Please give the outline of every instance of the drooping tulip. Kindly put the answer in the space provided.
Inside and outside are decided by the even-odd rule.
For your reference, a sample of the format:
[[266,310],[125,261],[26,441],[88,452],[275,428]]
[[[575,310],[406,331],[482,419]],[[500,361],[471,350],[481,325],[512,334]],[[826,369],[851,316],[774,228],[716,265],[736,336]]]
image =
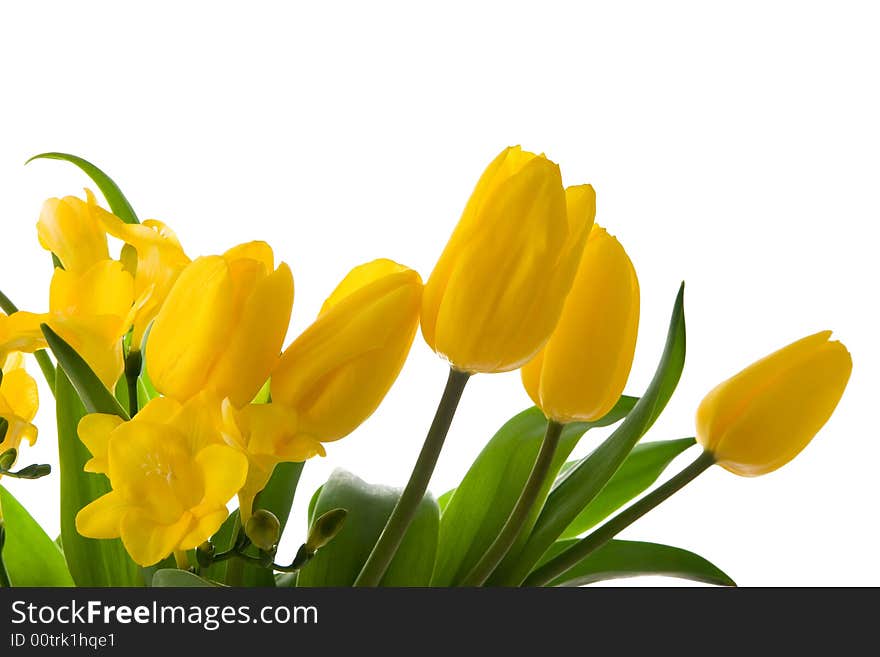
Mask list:
[[85,537],[100,539],[120,538],[133,560],[143,566],[151,566],[174,552],[196,548],[214,534],[228,514],[226,504],[243,486],[247,473],[247,459],[241,451],[225,442],[219,401],[207,395],[198,395],[184,404],[165,398],[152,399],[131,422],[100,414],[86,416],[80,423],[79,435],[94,456],[86,470],[108,474],[112,490],[83,508],[76,516],[77,531]]
[[803,338],[763,358],[717,386],[701,402],[696,415],[697,439],[722,467],[738,475],[757,476],[770,472],[784,465],[802,451],[830,417],[842,396],[852,369],[851,355],[840,341],[829,341],[832,331],[824,331]]
[[272,401],[297,410],[298,431],[323,442],[332,441],[346,436],[375,411],[397,377],[409,352],[417,328],[422,287],[418,272],[385,259],[370,262],[353,269],[326,300],[317,319],[285,351],[271,377]]
[[559,321],[547,344],[521,371],[523,384],[530,397],[549,419],[562,423],[597,420],[609,412],[621,395],[632,365],[639,320],[639,284],[633,265],[620,243],[597,224],[592,229],[571,290],[567,298]]
[[579,262],[593,220],[594,206],[583,201],[581,207],[569,209],[558,166],[545,157],[513,147],[504,150],[485,170],[425,287],[421,315],[422,332],[427,343],[456,369],[465,372],[498,372],[516,369],[532,358],[547,340],[557,322]]
[[229,397],[238,408],[252,401],[277,362],[289,322],[293,300],[293,280],[289,267],[283,262],[275,269],[272,248],[264,242],[250,242],[233,248],[221,256],[209,256],[196,259],[181,272],[155,319],[146,350],[146,369],[157,391],[184,402],[203,389],[213,391],[220,398]]

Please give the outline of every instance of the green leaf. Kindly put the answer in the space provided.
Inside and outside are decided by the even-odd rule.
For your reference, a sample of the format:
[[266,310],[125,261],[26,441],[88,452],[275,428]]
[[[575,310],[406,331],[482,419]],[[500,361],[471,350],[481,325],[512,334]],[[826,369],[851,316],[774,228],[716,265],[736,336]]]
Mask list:
[[[235,539],[235,535],[240,527],[239,512],[236,508],[225,520],[218,531],[211,537],[211,541],[215,547],[217,553],[223,552],[229,549],[233,546]],[[231,559],[213,564],[203,571],[203,575],[212,581],[225,582],[226,580],[228,569]]]
[[2,555],[13,586],[20,587],[67,587],[74,586],[74,582],[67,567],[61,550],[9,491],[0,485],[0,505],[6,528],[6,537]]
[[156,572],[151,583],[153,587],[174,587],[179,588],[202,587],[216,587],[217,584],[184,570],[174,569],[163,569]]
[[73,386],[88,413],[97,413],[114,414],[125,420],[130,419],[127,413],[122,407],[114,395],[109,391],[82,357],[66,342],[46,324],[41,324],[41,328],[49,347],[58,361],[59,367],[66,373],[66,377]]
[[456,489],[453,488],[437,498],[438,505],[442,514],[447,507]]
[[265,487],[256,497],[254,504],[254,509],[264,509],[272,512],[280,522],[282,534],[287,523],[299,480],[304,466],[303,462],[294,463],[284,462],[276,465],[268,483]]
[[[552,582],[550,586],[580,586],[604,580],[650,575],[680,578],[722,586],[736,586],[735,582],[725,573],[709,561],[694,553],[680,548],[655,543],[613,540],[597,550]],[[554,544],[543,559],[542,563],[571,547],[578,539],[568,539]]]
[[315,491],[310,499],[307,512],[308,521],[308,525],[310,528],[315,518],[314,513],[317,501],[323,489],[323,485],[320,485]]
[[541,557],[589,503],[593,501],[609,481],[641,438],[649,429],[665,407],[679,381],[685,360],[686,337],[683,298],[684,288],[683,282],[674,305],[663,353],[656,371],[644,394],[620,426],[595,450],[566,472],[551,492],[522,550],[512,549],[489,581],[490,584],[516,585],[521,583]]
[[[495,538],[511,512],[527,480],[538,453],[547,425],[547,420],[539,409],[532,407],[511,418],[492,438],[476,459],[444,509],[440,525],[437,560],[431,582],[433,586],[449,586],[454,584],[474,566]],[[545,485],[537,500],[543,501],[558,470],[582,436],[591,427],[606,426],[620,420],[635,404],[635,398],[622,397],[615,407],[603,418],[593,423],[572,423],[565,427]],[[540,509],[540,503],[536,503],[535,508],[525,526],[523,541]]]
[[[323,487],[314,507],[314,515],[318,516],[334,508],[345,508],[348,512],[345,523],[337,536],[327,545],[319,550],[314,557],[299,573],[297,585],[301,587],[328,586],[351,586],[356,578],[385,525],[400,495],[400,490],[384,486],[370,485],[344,470],[336,469]],[[382,582],[382,586],[428,586],[436,552],[439,511],[436,501],[428,494],[423,500]]]
[[49,159],[67,161],[79,167],[97,186],[106,200],[112,212],[123,221],[130,224],[137,224],[139,221],[132,207],[116,183],[98,167],[86,160],[75,155],[57,152],[47,152],[31,157],[25,164],[37,159]]
[[695,438],[650,442],[637,445],[595,499],[583,509],[563,533],[561,538],[572,538],[580,535],[603,520],[627,502],[646,490],[655,482],[666,467],[681,453],[696,443]]
[[75,515],[89,503],[110,491],[109,481],[104,475],[85,473],[82,466],[92,457],[77,435],[77,426],[86,411],[75,389],[63,371],[59,367],[56,380],[56,410],[58,425],[60,488],[61,533],[65,559],[77,586],[143,586],[143,581],[138,566],[131,560],[119,539],[92,539],[81,536],[75,528]]

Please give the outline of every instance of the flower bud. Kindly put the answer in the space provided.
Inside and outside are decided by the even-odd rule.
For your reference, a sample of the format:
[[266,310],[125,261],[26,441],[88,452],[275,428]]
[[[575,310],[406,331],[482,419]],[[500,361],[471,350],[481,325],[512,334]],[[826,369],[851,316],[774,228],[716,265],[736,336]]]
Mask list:
[[502,152],[484,171],[451,237],[426,284],[421,311],[422,332],[427,344],[459,370],[469,372],[500,372],[516,369],[531,359],[545,343],[556,324],[580,259],[595,213],[593,189],[586,185],[567,198],[558,166],[545,157],[511,147]]
[[697,439],[707,452],[711,452],[718,464],[735,474],[746,476],[758,476],[775,470],[794,458],[812,439],[830,417],[844,392],[852,369],[852,359],[844,345],[837,341],[828,341],[832,331],[823,331],[797,341],[756,362],[712,390],[701,402],[696,415]]
[[285,351],[271,379],[272,401],[295,410],[298,417],[299,431],[323,442],[337,440],[349,434],[374,412],[396,379],[408,355],[417,327],[422,286],[420,277],[415,271],[384,258],[353,268],[326,301],[317,319]]
[[596,420],[608,413],[620,397],[630,372],[635,349],[639,317],[639,286],[634,268],[620,243],[599,226],[594,226],[586,245],[575,279],[558,323],[546,345],[521,371],[523,384],[530,397],[547,417],[561,423]]
[[216,551],[214,545],[208,540],[200,544],[196,550],[196,561],[200,568],[207,568],[213,563],[213,559]]
[[327,544],[341,531],[348,513],[346,509],[340,508],[335,508],[323,514],[315,520],[309,532],[305,546],[308,551],[314,552]]
[[17,451],[15,448],[11,448],[1,453],[0,456],[0,472],[9,471],[15,463],[17,456]]
[[245,531],[248,537],[255,546],[262,550],[269,552],[275,549],[280,537],[280,523],[277,517],[270,511],[263,509],[258,509],[251,515],[246,524]]
[[203,390],[210,390],[221,398],[229,397],[236,407],[242,407],[252,400],[266,380],[277,361],[288,326],[293,300],[293,280],[289,267],[283,263],[275,270],[272,249],[265,242],[252,242],[231,249],[222,255],[197,258],[181,272],[155,319],[146,349],[147,372],[157,390],[179,401],[185,401]]

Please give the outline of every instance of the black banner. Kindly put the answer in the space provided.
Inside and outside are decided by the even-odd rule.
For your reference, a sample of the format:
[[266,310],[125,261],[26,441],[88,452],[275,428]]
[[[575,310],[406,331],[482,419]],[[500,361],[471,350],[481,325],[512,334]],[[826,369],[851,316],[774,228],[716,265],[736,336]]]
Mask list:
[[458,657],[473,654],[476,647],[511,651],[542,650],[541,657],[567,647],[582,652],[612,649],[627,654],[636,649],[690,652],[690,646],[711,652],[719,646],[766,650],[804,646],[815,650],[825,639],[841,655],[871,650],[875,590],[793,589],[619,589],[607,588],[559,589],[12,589],[0,589],[0,656],[39,651],[63,654],[139,654],[148,649],[172,657],[197,647],[198,656],[236,654],[259,655],[307,650],[312,654],[333,655],[351,649],[420,655],[448,651]]

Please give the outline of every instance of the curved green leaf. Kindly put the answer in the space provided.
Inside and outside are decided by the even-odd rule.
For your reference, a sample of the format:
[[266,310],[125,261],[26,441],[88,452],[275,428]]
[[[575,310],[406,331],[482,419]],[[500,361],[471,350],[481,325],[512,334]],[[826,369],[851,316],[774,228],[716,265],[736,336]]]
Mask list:
[[650,442],[637,445],[595,499],[583,509],[563,533],[561,538],[572,538],[580,535],[603,520],[627,502],[646,490],[655,482],[666,467],[680,454],[696,443],[695,438]]
[[27,160],[26,164],[38,159],[49,159],[66,161],[80,168],[97,186],[106,200],[112,212],[123,221],[130,224],[140,223],[134,210],[116,183],[98,167],[86,160],[75,155],[57,152],[48,152],[36,155]]
[[[736,586],[735,582],[725,573],[706,559],[692,552],[679,548],[655,543],[612,540],[552,582],[550,586],[580,586],[611,579],[653,575],[679,578],[722,586]],[[571,547],[578,539],[568,539],[554,544],[543,559],[542,563]]]
[[75,528],[75,518],[80,509],[110,490],[109,481],[104,475],[85,473],[82,466],[92,457],[77,435],[77,426],[86,411],[75,389],[64,372],[59,367],[56,379],[56,411],[58,427],[60,484],[61,535],[64,553],[71,575],[78,586],[140,586],[144,584],[139,568],[130,558],[119,539],[92,539],[81,536]]
[[[297,587],[329,586],[351,586],[355,580],[378,538],[400,495],[400,490],[384,486],[370,485],[348,472],[337,468],[323,487],[314,507],[315,517],[335,508],[343,508],[349,511],[342,529],[329,544],[319,550],[313,559],[307,563],[299,573]],[[426,494],[382,582],[382,586],[428,586],[436,552],[439,517],[439,508],[432,496]]]
[[12,585],[18,587],[67,587],[74,586],[74,582],[67,567],[61,550],[9,491],[0,485],[0,506],[6,529],[6,536],[2,554]]
[[[532,407],[511,418],[488,442],[446,504],[441,518],[437,560],[431,582],[435,586],[452,586],[473,567],[495,538],[510,514],[527,480],[538,454],[547,425],[547,420],[539,409]],[[606,426],[618,421],[634,406],[636,399],[623,396],[615,407],[603,418],[593,423],[572,423],[564,428],[547,480],[537,500],[543,501],[559,469],[585,432],[591,427]],[[536,502],[535,508],[527,521],[520,541],[524,541],[542,505]]]
[[88,413],[99,413],[114,414],[125,420],[130,419],[127,413],[122,407],[114,395],[109,391],[82,357],[66,342],[46,324],[41,324],[41,329],[49,347],[57,359],[59,366],[65,373],[66,377],[73,386]]
[[173,587],[180,588],[203,587],[217,587],[217,584],[211,582],[185,570],[173,569],[163,569],[156,572],[153,578],[151,587]]
[[682,282],[674,305],[663,353],[656,371],[644,394],[619,427],[595,450],[566,472],[550,494],[523,548],[519,550],[514,547],[490,579],[489,584],[519,585],[544,553],[575,519],[582,510],[595,499],[665,407],[679,381],[685,360],[686,338],[683,295],[685,286]]
[[450,501],[456,489],[451,489],[437,498],[439,509],[440,507],[441,514],[444,512]]

